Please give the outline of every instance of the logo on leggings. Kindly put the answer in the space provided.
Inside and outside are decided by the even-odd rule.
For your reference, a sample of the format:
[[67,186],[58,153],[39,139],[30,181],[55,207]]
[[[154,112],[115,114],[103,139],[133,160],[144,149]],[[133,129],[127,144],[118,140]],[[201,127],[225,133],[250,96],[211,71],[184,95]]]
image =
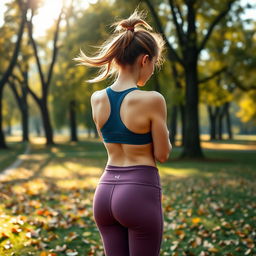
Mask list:
[[117,179],[121,178],[120,177],[120,175],[113,176]]

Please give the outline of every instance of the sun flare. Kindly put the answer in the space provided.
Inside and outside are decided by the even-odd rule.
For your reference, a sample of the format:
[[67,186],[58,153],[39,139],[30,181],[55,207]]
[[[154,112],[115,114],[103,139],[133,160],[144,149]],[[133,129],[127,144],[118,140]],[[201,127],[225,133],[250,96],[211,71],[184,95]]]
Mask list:
[[38,13],[33,19],[34,28],[34,32],[36,37],[41,36],[43,36],[48,28],[52,26],[55,20],[58,16],[60,12],[62,5],[62,1],[60,0],[54,0],[56,1],[48,0],[44,0],[44,1],[43,5],[39,8]]
[[[33,20],[35,37],[37,37],[44,36],[48,28],[50,28],[54,23],[54,22],[57,18],[60,12],[64,1],[66,6],[69,6],[72,1],[73,0],[64,0],[66,1],[60,0],[53,0],[55,1],[49,0],[43,0],[43,5],[39,8],[38,13],[34,18]],[[97,2],[94,0],[77,0],[73,2],[78,5],[79,5],[79,7],[84,9],[88,7],[90,3]]]
[[[53,25],[54,22],[58,16],[60,12],[61,8],[63,4],[63,0],[42,0],[42,3],[38,11],[35,15],[33,19],[34,29],[34,33],[35,37],[45,35],[46,30]],[[14,0],[0,0],[0,28],[4,23],[4,13],[5,13],[7,9],[6,4],[7,4],[13,1]],[[73,2],[79,2],[79,5],[83,8],[87,8],[90,2],[90,1],[77,0]],[[70,4],[71,0],[65,0],[66,4],[66,5]]]

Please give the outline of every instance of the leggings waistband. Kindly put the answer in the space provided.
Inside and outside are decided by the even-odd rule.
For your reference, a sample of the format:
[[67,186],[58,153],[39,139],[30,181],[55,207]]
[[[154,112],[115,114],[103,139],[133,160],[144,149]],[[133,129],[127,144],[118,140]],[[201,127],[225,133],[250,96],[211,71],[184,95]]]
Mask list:
[[134,171],[138,170],[145,169],[145,168],[154,170],[158,171],[158,168],[154,166],[146,165],[140,165],[124,166],[116,166],[107,164],[105,168],[106,171]]
[[106,166],[103,173],[101,177],[100,176],[99,184],[105,183],[106,184],[137,184],[142,185],[153,186],[161,189],[160,177],[159,175],[158,168],[153,166],[145,165],[122,166],[107,165]]

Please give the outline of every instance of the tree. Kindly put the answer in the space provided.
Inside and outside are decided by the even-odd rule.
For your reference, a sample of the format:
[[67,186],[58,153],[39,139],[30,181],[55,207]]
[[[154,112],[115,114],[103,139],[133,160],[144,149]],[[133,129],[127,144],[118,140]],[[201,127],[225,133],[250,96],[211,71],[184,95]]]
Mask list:
[[25,26],[28,7],[26,2],[21,2],[23,1],[19,0],[14,3],[13,3],[20,14],[21,16],[19,29],[17,34],[17,38],[13,52],[7,68],[3,73],[1,76],[0,83],[0,148],[4,149],[8,148],[5,141],[3,130],[3,124],[2,111],[3,107],[2,105],[3,89],[6,84],[7,84],[8,80],[11,75],[15,65],[17,61],[19,51]]
[[[90,96],[94,90],[101,89],[108,84],[107,80],[99,83],[89,84],[84,81],[95,74],[95,70],[84,67],[75,67],[76,63],[72,60],[79,52],[80,47],[85,51],[89,51],[92,45],[99,45],[99,41],[105,40],[110,31],[106,28],[106,24],[111,24],[115,16],[116,9],[107,1],[103,1],[99,3],[92,4],[85,10],[75,10],[76,17],[70,14],[66,17],[67,23],[67,27],[65,31],[66,36],[65,45],[62,46],[60,57],[57,63],[54,81],[55,86],[51,89],[53,97],[53,105],[54,119],[56,127],[60,128],[67,124],[63,116],[67,117],[67,121],[69,118],[70,136],[71,141],[75,139],[76,127],[78,123],[83,125],[88,130],[89,136],[94,135],[94,137],[98,137],[98,133],[92,118],[92,114],[90,102]],[[76,3],[73,8],[77,8]],[[72,29],[68,29],[69,25]]]
[[[163,26],[159,15],[151,1],[147,0],[144,0],[152,14],[159,32],[164,36],[168,50],[168,56],[170,60],[178,63],[184,70],[186,84],[185,93],[185,127],[184,148],[181,157],[187,157],[192,158],[197,157],[201,158],[203,155],[200,144],[199,131],[199,118],[198,111],[199,93],[198,86],[199,82],[198,75],[198,62],[202,51],[206,46],[217,24],[227,15],[235,1],[236,0],[230,0],[223,2],[214,3],[210,1],[206,1],[186,0],[183,5],[180,1],[168,0],[169,8],[176,34],[173,44],[172,45],[168,39],[168,35]],[[207,12],[208,8],[218,10],[218,14],[209,20],[204,19],[203,22],[204,29],[201,29],[201,34],[197,27],[200,22],[198,18],[201,14]],[[208,18],[213,16],[210,11]],[[172,46],[177,45],[176,49]],[[206,23],[208,26],[206,29]],[[210,75],[211,78],[214,75]]]
[[29,37],[33,50],[39,74],[41,85],[41,95],[42,93],[41,99],[28,85],[27,89],[32,96],[38,105],[41,112],[46,138],[46,144],[49,145],[54,144],[53,137],[53,132],[50,120],[49,109],[48,111],[47,101],[48,93],[51,82],[54,65],[57,57],[58,47],[57,42],[58,44],[58,40],[61,18],[62,20],[63,9],[61,10],[56,23],[56,28],[54,34],[52,56],[51,60],[46,77],[43,73],[42,67],[38,52],[38,46],[33,36],[33,21],[34,13],[36,9],[34,5],[30,5],[31,15],[30,19],[26,20],[27,24]]
[[29,127],[28,106],[27,99],[28,93],[28,89],[27,91],[29,81],[28,77],[29,67],[28,59],[26,59],[23,55],[22,61],[22,65],[18,61],[17,66],[21,74],[21,78],[13,73],[11,78],[9,78],[9,85],[13,93],[19,107],[21,113],[22,125],[22,141],[24,142],[28,142],[29,140]]
[[[232,138],[232,134],[230,113],[230,103],[237,90],[241,89],[242,93],[248,94],[248,91],[255,89],[255,78],[253,75],[256,65],[256,54],[252,51],[255,40],[255,21],[248,19],[244,20],[241,16],[241,10],[237,9],[234,15],[227,15],[219,24],[216,28],[216,33],[214,33],[205,50],[207,53],[199,68],[203,69],[208,68],[204,71],[207,75],[214,70],[223,70],[221,73],[216,75],[215,84],[218,87],[212,86],[206,81],[205,85],[201,84],[203,88],[208,89],[209,97],[203,92],[202,100],[211,99],[210,106],[208,106],[211,123],[211,138],[216,139],[218,134],[218,139],[222,139],[222,129],[224,118],[226,118],[227,130],[230,139]],[[212,110],[213,106],[216,106],[215,113]],[[205,83],[205,79],[201,79],[201,83]],[[247,6],[247,8],[252,8],[252,6]]]

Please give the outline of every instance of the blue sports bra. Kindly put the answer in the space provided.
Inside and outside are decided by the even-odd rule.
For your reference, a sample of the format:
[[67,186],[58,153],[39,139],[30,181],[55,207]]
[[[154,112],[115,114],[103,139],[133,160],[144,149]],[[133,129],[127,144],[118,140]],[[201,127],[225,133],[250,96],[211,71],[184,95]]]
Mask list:
[[133,144],[138,145],[147,144],[152,142],[152,137],[151,132],[141,134],[130,131],[124,124],[121,119],[120,114],[120,108],[122,101],[126,95],[131,91],[138,89],[137,87],[129,88],[125,90],[121,91],[113,91],[109,85],[106,89],[107,94],[109,99],[111,110],[109,118],[100,130],[102,134],[104,142],[111,143],[116,143]]

